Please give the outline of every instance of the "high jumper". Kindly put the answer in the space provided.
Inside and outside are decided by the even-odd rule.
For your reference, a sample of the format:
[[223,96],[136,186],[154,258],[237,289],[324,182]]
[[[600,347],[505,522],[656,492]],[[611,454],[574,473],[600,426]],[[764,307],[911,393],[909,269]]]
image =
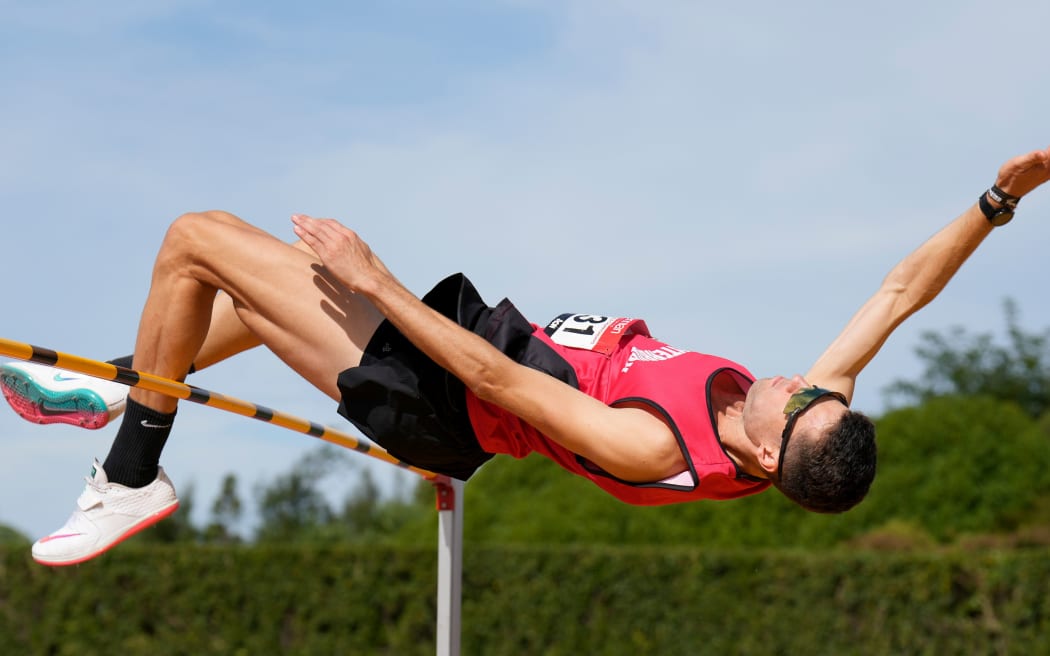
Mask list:
[[[873,422],[849,407],[857,377],[900,323],[933,300],[991,231],[1011,219],[1020,199],[1050,179],[1050,148],[1014,157],[1001,166],[993,186],[972,205],[896,265],[804,376],[756,378],[742,365],[721,357],[682,350],[654,339],[642,319],[569,313],[541,325],[530,324],[507,299],[490,307],[461,273],[445,279],[421,299],[405,288],[355,232],[335,220],[293,215],[293,230],[300,240],[292,246],[230,214],[217,211],[184,214],[171,224],[158,256],[132,356],[114,361],[157,376],[178,379],[258,345],[265,345],[296,372],[339,404],[339,412],[395,457],[420,468],[464,480],[493,455],[540,453],[626,502],[643,505],[742,497],[774,487],[804,508],[818,512],[843,512],[863,500],[875,475],[876,451]],[[50,566],[84,561],[172,512],[179,502],[158,462],[175,418],[178,399],[152,391],[66,374],[29,362],[4,364],[0,384],[13,407],[29,421],[103,424],[123,411],[123,418],[106,461],[95,464],[74,513],[63,527],[33,544],[33,558]],[[95,421],[84,422],[71,399],[100,398]]]

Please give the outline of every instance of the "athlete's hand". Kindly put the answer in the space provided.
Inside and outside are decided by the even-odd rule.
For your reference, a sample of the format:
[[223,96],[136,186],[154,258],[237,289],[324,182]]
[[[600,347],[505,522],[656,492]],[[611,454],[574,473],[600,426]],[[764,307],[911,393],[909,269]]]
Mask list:
[[314,251],[326,269],[349,289],[355,292],[367,292],[375,289],[385,280],[394,278],[389,271],[357,233],[333,219],[320,219],[298,214],[291,217],[295,234]]
[[1005,163],[1000,169],[997,176],[996,185],[1005,192],[1015,196],[1022,197],[1050,179],[1050,148],[1043,150],[1039,150],[1013,158]]

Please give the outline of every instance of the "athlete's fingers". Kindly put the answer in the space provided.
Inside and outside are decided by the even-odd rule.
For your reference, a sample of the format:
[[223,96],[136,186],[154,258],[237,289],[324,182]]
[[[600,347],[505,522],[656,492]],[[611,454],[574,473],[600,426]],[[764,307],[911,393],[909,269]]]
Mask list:
[[293,228],[296,233],[317,255],[325,267],[348,288],[357,291],[359,283],[371,276],[389,273],[364,241],[352,230],[333,219],[317,219],[301,215],[292,215]]
[[308,223],[309,217],[298,215],[292,215],[291,219],[293,223],[293,232],[305,243],[311,248],[317,256],[324,260],[321,252],[321,243],[315,232]]
[[308,220],[303,223],[306,228],[318,242],[318,246],[330,260],[349,258],[353,261],[367,261],[370,257],[370,250],[357,234],[334,220],[328,219]]
[[293,215],[292,219],[296,232],[307,239],[311,246],[321,246],[329,249],[331,245],[336,239],[338,234],[331,227],[328,221],[316,219],[303,215]]
[[342,241],[351,242],[359,241],[359,238],[354,231],[350,230],[334,219],[317,219],[304,215],[293,215],[292,220],[295,225],[301,228],[316,240],[330,244],[336,244]]

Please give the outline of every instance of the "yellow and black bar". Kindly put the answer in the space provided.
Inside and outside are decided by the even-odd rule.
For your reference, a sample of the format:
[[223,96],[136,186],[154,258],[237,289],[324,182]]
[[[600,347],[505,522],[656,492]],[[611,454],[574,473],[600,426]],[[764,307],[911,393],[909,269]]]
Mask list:
[[106,380],[112,381],[212,407],[273,424],[315,437],[340,446],[345,447],[413,472],[431,481],[442,476],[432,472],[415,467],[393,456],[378,446],[328,427],[256,404],[166,378],[103,362],[6,339],[0,337],[0,355],[51,366]]

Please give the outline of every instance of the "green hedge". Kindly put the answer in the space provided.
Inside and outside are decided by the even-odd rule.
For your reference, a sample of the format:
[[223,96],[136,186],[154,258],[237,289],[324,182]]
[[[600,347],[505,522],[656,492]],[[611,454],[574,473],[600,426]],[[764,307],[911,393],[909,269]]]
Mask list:
[[[973,554],[959,551],[904,554],[828,552],[726,553],[698,549],[612,548],[471,548],[465,553],[463,653],[488,655],[649,654],[1025,654],[1050,652],[1050,549]],[[75,568],[51,569],[32,564],[24,548],[0,552],[0,653],[5,654],[379,654],[433,654],[436,562],[434,550],[363,548],[216,548],[125,545],[116,552]]]

